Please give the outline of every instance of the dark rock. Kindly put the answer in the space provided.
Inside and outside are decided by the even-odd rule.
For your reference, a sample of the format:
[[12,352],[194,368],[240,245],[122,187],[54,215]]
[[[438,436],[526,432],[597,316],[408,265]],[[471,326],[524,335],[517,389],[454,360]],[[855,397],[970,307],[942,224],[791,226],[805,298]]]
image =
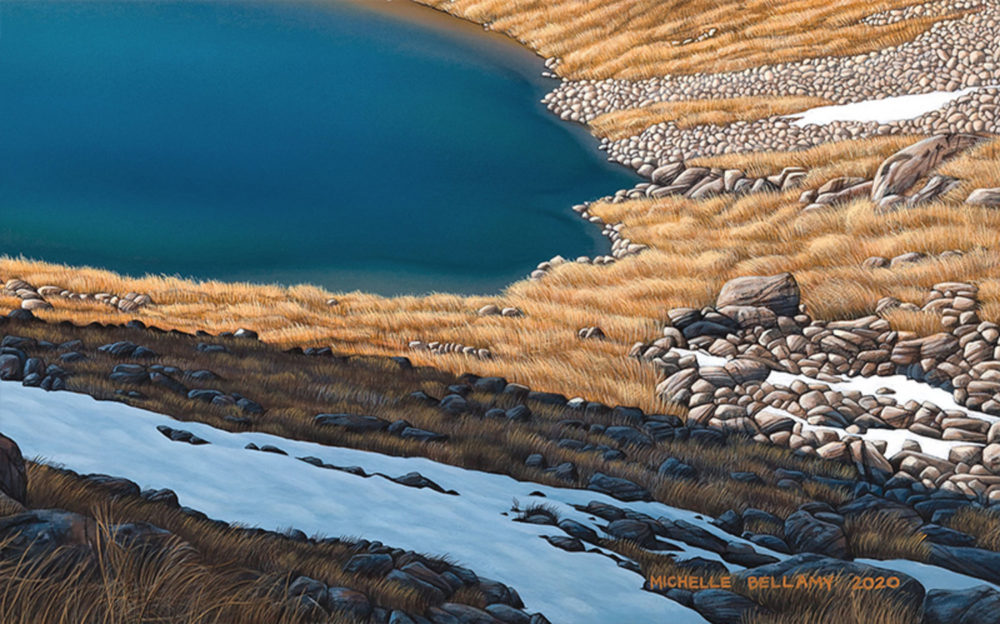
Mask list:
[[110,380],[121,383],[130,384],[141,384],[149,380],[149,375],[144,367],[140,365],[130,364],[119,364],[114,367],[109,377]]
[[558,522],[558,527],[572,537],[592,543],[597,543],[598,539],[597,533],[592,529],[576,521],[569,519],[563,519]]
[[213,344],[201,342],[196,345],[196,350],[203,353],[229,353],[228,349],[223,345],[219,344]]
[[0,433],[0,491],[21,504],[27,504],[27,477],[25,463],[18,445],[11,439]]
[[15,355],[10,353],[0,354],[0,380],[17,381],[21,381],[23,367],[21,359]]
[[394,482],[411,487],[420,488],[429,488],[442,493],[455,493],[453,492],[444,490],[441,486],[429,479],[423,476],[418,472],[412,472],[405,475],[391,479]]
[[714,336],[723,337],[733,332],[732,328],[728,326],[708,321],[699,321],[684,328],[681,332],[686,339],[692,339],[701,336]]
[[587,487],[590,490],[600,492],[624,501],[652,500],[651,494],[643,487],[629,480],[613,477],[598,472],[593,475],[590,480]]
[[731,624],[748,621],[756,617],[763,609],[753,601],[741,595],[730,591],[719,589],[709,589],[696,592],[692,598],[692,606],[699,614],[712,624]]
[[818,519],[806,511],[797,511],[787,518],[784,525],[784,533],[790,548],[795,552],[808,552],[822,554],[845,559],[848,555],[846,537],[841,527]]
[[697,478],[697,473],[694,468],[687,464],[682,462],[676,458],[672,457],[661,463],[658,469],[659,474],[672,479],[679,479],[688,480]]
[[184,376],[197,381],[211,381],[219,378],[216,374],[208,370],[201,369],[202,370],[187,371]]
[[507,385],[506,379],[499,377],[485,377],[477,380],[473,383],[473,387],[476,391],[495,394],[501,393]]
[[23,372],[24,377],[28,377],[30,375],[39,375],[39,376],[45,372],[45,364],[42,359],[33,357],[27,359],[24,365]]
[[187,396],[189,399],[198,400],[207,403],[211,403],[215,398],[225,396],[227,396],[219,390],[209,389],[193,389],[188,392]]
[[416,401],[430,405],[434,405],[438,403],[438,400],[435,398],[422,391],[415,391],[408,395],[410,399]]
[[514,608],[508,605],[498,603],[485,606],[485,610],[502,623],[507,624],[532,624],[531,617],[522,611]]
[[102,486],[113,498],[129,496],[136,496],[140,495],[140,489],[137,484],[127,479],[101,474],[87,474],[84,478],[90,482]]
[[765,548],[784,554],[791,554],[791,551],[787,543],[783,540],[776,536],[767,534],[754,534],[749,537],[749,541]]
[[565,396],[560,394],[548,392],[540,392],[532,391],[527,393],[527,398],[543,404],[559,406],[563,406],[568,402]]
[[48,552],[59,546],[93,544],[96,538],[96,523],[90,518],[71,512],[55,509],[37,509],[0,518],[0,537],[9,538],[6,547],[30,554]]
[[245,397],[240,397],[236,402],[236,404],[244,413],[257,415],[262,414],[265,410],[259,403]]
[[870,494],[866,494],[841,506],[837,510],[839,514],[845,517],[855,517],[863,515],[884,515],[896,517],[914,526],[924,523],[919,514],[910,506],[889,500]]
[[387,554],[360,554],[354,556],[345,564],[343,568],[346,572],[380,577],[386,575],[394,566],[393,558]]
[[543,455],[535,453],[528,456],[525,460],[525,464],[527,467],[538,468],[542,469],[546,468],[547,464]]
[[352,414],[318,414],[313,421],[318,425],[323,426],[336,426],[355,433],[363,432],[378,431],[385,429],[389,426],[390,422],[373,416]]
[[498,603],[505,604],[520,609],[524,608],[524,604],[515,590],[495,580],[479,577],[479,589],[490,603]]
[[5,335],[0,342],[0,347],[10,348],[20,350],[30,350],[35,348],[38,346],[38,342],[34,338],[17,336],[15,335]]
[[743,529],[743,518],[733,510],[728,510],[717,517],[713,522],[714,525],[731,534],[739,536]]
[[400,419],[395,421],[388,426],[386,430],[390,433],[394,435],[399,435],[403,430],[413,426],[410,422],[404,419]]
[[150,382],[172,392],[186,396],[189,390],[186,386],[169,376],[161,372],[153,371],[148,374]]
[[985,585],[958,590],[943,590],[937,589],[928,591],[924,601],[924,615],[923,624],[995,624],[1000,621],[1000,592]]
[[367,618],[372,613],[372,605],[364,594],[348,588],[340,587],[331,587],[327,589],[324,602],[322,604],[331,611],[347,613],[361,619]]
[[730,476],[733,480],[745,483],[756,484],[763,484],[764,482],[760,476],[752,472],[731,472]]
[[963,574],[976,577],[994,583],[1000,583],[1000,552],[990,551],[976,548],[953,546],[938,544],[932,544],[927,563],[945,568]]
[[562,536],[543,536],[550,544],[556,547],[569,552],[580,552],[585,551],[585,547],[581,541],[575,538]]
[[666,518],[659,518],[658,523],[659,527],[658,534],[683,543],[717,553],[726,553],[730,544],[727,541],[699,526],[684,520],[676,520],[672,521]]
[[154,502],[163,503],[173,508],[179,508],[179,502],[176,493],[169,489],[161,489],[157,490],[149,489],[141,491],[140,496],[147,501]]
[[611,522],[605,530],[613,538],[633,541],[643,547],[648,548],[655,544],[655,538],[651,529],[647,523],[640,521],[626,518]]
[[87,359],[87,356],[82,353],[75,351],[70,351],[60,355],[60,360],[64,362],[70,363],[80,361]]
[[638,430],[630,426],[612,426],[605,429],[604,434],[624,446],[651,446],[650,438]]
[[469,404],[465,398],[458,394],[449,394],[442,398],[439,404],[439,407],[449,414],[457,416],[470,412]]
[[263,452],[271,453],[281,455],[287,455],[287,452],[275,446],[269,444],[265,444],[260,446],[259,450]]
[[638,426],[643,424],[645,419],[643,411],[636,407],[616,406],[611,412],[611,418],[619,422],[623,421],[629,424]]
[[448,441],[449,437],[447,434],[440,434],[413,427],[405,427],[400,434],[400,437],[407,439],[412,439],[423,442],[444,442]]
[[574,483],[578,480],[578,473],[575,465],[571,462],[563,462],[557,466],[543,470],[543,472],[552,474],[557,478],[565,482]]
[[447,597],[444,591],[440,588],[424,580],[418,578],[404,571],[397,569],[393,569],[384,579],[394,582],[414,590],[419,594],[432,601],[438,603],[444,601]]

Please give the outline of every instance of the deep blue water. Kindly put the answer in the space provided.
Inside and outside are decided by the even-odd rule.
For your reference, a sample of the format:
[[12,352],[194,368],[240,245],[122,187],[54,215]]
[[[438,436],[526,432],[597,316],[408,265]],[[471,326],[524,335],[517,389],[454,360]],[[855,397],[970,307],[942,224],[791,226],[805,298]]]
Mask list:
[[554,83],[540,77],[541,61],[513,44],[477,34],[440,28],[339,2],[72,2],[0,0],[0,253],[78,265],[98,266],[134,275],[152,273],[261,282],[318,283],[336,290],[360,289],[388,294],[440,291],[494,293],[552,255],[591,255],[605,250],[598,231],[569,211],[571,205],[633,184],[625,170],[605,162],[584,130],[559,121],[537,102]]

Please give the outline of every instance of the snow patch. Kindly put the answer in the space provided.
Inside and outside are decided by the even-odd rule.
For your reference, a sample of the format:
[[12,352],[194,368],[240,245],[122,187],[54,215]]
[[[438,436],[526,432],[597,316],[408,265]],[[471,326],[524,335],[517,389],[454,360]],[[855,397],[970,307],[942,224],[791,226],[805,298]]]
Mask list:
[[[128,478],[147,488],[171,488],[183,504],[202,511],[214,518],[275,529],[295,527],[309,534],[359,536],[430,554],[446,554],[480,574],[516,587],[529,611],[540,611],[557,624],[605,624],[609,622],[672,622],[684,624],[705,622],[700,615],[665,597],[642,591],[643,578],[596,553],[570,553],[549,545],[541,536],[563,533],[555,527],[514,522],[509,511],[514,497],[525,503],[536,490],[561,514],[598,530],[596,520],[570,506],[595,500],[657,516],[685,520],[732,541],[743,541],[726,534],[695,513],[654,502],[627,503],[593,492],[520,482],[506,476],[463,469],[416,457],[407,458],[291,440],[260,433],[231,433],[193,422],[179,423],[169,417],[115,402],[100,402],[86,395],[27,388],[15,383],[1,383],[0,388],[0,430],[17,441],[26,457],[43,457],[82,473],[105,473]],[[354,465],[393,476],[416,471],[460,496],[407,487],[388,481],[315,467],[294,457],[312,455],[334,465]],[[160,423],[183,428],[211,442],[200,447],[171,441],[155,429]],[[248,442],[276,445],[291,456],[243,449]],[[678,558],[701,556],[718,560],[716,554],[679,544],[683,549]]]
[[896,121],[909,120],[938,109],[963,96],[984,87],[971,87],[957,91],[937,91],[928,93],[899,96],[839,105],[818,107],[783,117],[792,120],[792,125],[800,127],[808,125],[825,125],[835,121],[888,123]]

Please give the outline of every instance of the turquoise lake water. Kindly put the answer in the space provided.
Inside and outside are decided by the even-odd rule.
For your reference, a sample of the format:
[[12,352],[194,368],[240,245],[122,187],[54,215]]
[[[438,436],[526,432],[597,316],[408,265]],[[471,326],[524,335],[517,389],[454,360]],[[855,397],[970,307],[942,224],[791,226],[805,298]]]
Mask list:
[[570,212],[571,205],[631,186],[636,180],[623,168],[607,163],[585,130],[557,120],[538,101],[556,82],[541,77],[542,61],[514,44],[463,30],[449,30],[340,2],[65,2],[1,0],[0,19],[0,253],[69,264],[99,266],[134,275],[153,273],[271,283],[318,283],[335,290],[361,289],[381,293],[496,292],[553,255],[593,255],[607,250],[598,230]]

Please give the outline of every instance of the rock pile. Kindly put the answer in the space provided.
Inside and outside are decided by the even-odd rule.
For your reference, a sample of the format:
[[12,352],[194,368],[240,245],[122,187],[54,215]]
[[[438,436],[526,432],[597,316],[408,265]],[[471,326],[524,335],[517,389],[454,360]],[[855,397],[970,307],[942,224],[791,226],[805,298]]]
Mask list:
[[[818,188],[805,191],[800,197],[800,203],[808,204],[802,211],[812,211],[861,199],[867,199],[877,204],[880,209],[898,209],[902,207],[914,207],[934,200],[958,186],[959,179],[943,175],[929,175],[948,159],[981,142],[982,137],[966,134],[949,134],[932,136],[900,150],[881,163],[873,180],[856,177],[839,177],[829,180]],[[922,188],[910,194],[917,182],[928,178]]]
[[52,305],[46,299],[52,297],[59,297],[67,299],[84,301],[91,300],[103,303],[122,312],[133,312],[144,306],[152,304],[152,298],[147,294],[130,292],[120,296],[109,293],[100,293],[92,294],[75,292],[56,286],[47,285],[35,288],[23,280],[19,279],[11,279],[6,282],[2,294],[16,296],[22,300],[21,307],[28,310],[51,309]]
[[413,340],[408,343],[408,348],[412,350],[421,351],[428,351],[437,355],[452,354],[462,354],[484,360],[488,360],[494,357],[491,349],[465,345],[457,343],[436,341],[426,342],[419,340]]
[[[812,321],[799,304],[799,293],[793,277],[786,275],[739,278],[724,285],[713,309],[671,309],[663,337],[651,344],[637,343],[629,354],[654,364],[662,376],[656,392],[664,402],[688,408],[688,422],[746,435],[808,454],[855,464],[861,473],[880,483],[896,472],[933,488],[951,489],[971,498],[1000,502],[1000,460],[980,449],[981,445],[1000,441],[1000,425],[993,432],[987,421],[972,417],[963,410],[943,409],[930,401],[897,401],[889,394],[866,394],[842,385],[843,377],[901,375],[950,391],[959,405],[1000,417],[1000,329],[996,324],[979,320],[976,286],[953,282],[937,284],[921,309],[939,314],[948,332],[922,337],[892,330],[887,321],[876,316],[847,321]],[[915,439],[906,450],[887,459],[885,442],[863,437],[870,429],[908,429],[917,436],[967,443],[956,447],[948,461],[922,454]],[[797,376],[789,382],[768,381],[774,371]],[[687,349],[720,359],[718,364],[705,363]],[[891,300],[879,304],[882,312],[893,307]]]
[[524,315],[523,311],[516,307],[506,307],[502,308],[495,304],[487,304],[479,309],[476,314],[479,316],[490,316],[519,317],[525,316]]
[[891,258],[887,258],[882,256],[873,256],[868,258],[861,263],[862,268],[874,269],[884,268],[891,269],[897,268],[934,259],[943,260],[951,258],[956,258],[965,255],[964,251],[956,249],[954,250],[948,250],[935,255],[922,252],[905,252]]
[[654,159],[633,158],[629,163],[640,174],[652,181],[640,183],[631,189],[619,190],[612,198],[612,204],[632,199],[680,196],[692,199],[701,199],[724,194],[740,195],[759,192],[787,190],[799,186],[806,177],[806,170],[800,167],[787,167],[777,174],[761,178],[748,178],[742,170],[701,167],[689,167],[682,161],[673,161],[657,166]]
[[32,338],[6,334],[0,342],[0,381],[21,381],[25,386],[40,387],[49,391],[66,389],[67,371],[56,364],[47,364],[44,358],[29,354],[33,351],[62,351],[61,359],[72,361],[74,358],[68,356],[75,353],[76,344],[72,342],[57,345]]

